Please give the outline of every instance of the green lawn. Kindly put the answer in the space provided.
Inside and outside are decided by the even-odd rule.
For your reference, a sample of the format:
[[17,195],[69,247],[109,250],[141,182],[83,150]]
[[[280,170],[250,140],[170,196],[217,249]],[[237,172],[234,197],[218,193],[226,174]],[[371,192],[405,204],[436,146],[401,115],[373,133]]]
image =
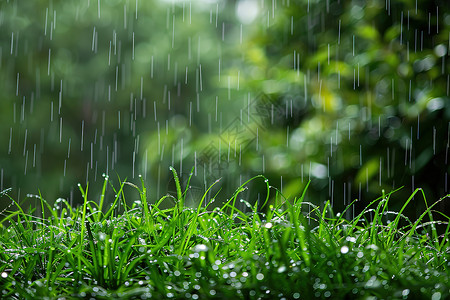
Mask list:
[[[126,205],[125,186],[132,185],[122,181],[116,188],[105,178],[102,196],[94,201],[89,198],[87,189],[80,188],[85,200],[81,207],[71,207],[64,199],[51,206],[40,196],[42,214],[32,210],[25,212],[21,206],[12,199],[13,205],[2,213],[0,245],[0,297],[8,299],[65,299],[78,298],[165,299],[169,298],[188,299],[308,299],[312,298],[349,299],[444,299],[450,298],[448,222],[433,222],[433,207],[429,207],[418,220],[408,220],[402,213],[389,211],[389,193],[374,201],[351,221],[344,218],[345,212],[335,214],[327,203],[322,209],[304,201],[304,195],[287,200],[280,197],[260,207],[247,203],[246,211],[237,210],[236,205],[246,184],[242,185],[221,207],[211,208],[205,196],[199,200],[198,207],[192,208],[184,206],[184,193],[173,169],[177,188],[177,197],[165,196],[155,203],[147,203],[146,187],[136,187],[141,197],[131,206]],[[404,209],[415,195],[415,201],[427,200],[419,188],[409,199],[405,199]],[[106,187],[114,189],[115,199],[105,199]],[[261,175],[251,180],[266,180]],[[174,203],[168,208],[161,208],[167,203]],[[272,189],[266,179],[267,189]],[[2,198],[9,197],[4,192]]]

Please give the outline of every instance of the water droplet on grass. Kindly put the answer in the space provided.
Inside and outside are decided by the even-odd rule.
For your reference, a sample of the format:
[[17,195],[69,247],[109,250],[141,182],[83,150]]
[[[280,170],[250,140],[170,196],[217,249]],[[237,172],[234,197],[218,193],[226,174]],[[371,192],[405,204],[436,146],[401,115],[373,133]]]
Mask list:
[[100,241],[104,241],[106,238],[106,234],[102,232],[99,232],[99,239]]
[[279,272],[277,273],[282,273],[286,271],[286,267],[284,266],[280,266],[277,271]]
[[367,249],[376,250],[374,251],[378,250],[378,246],[374,245],[375,244],[371,244],[367,246],[366,245],[366,249]]
[[349,247],[347,246],[342,246],[340,250],[342,254],[345,254],[349,252]]
[[267,223],[263,226],[268,229],[272,228],[273,226],[274,225],[270,222]]
[[200,245],[196,245],[193,249],[193,251],[197,253],[200,252],[207,252],[209,249],[206,245],[202,244],[198,244]]
[[346,240],[350,242],[355,243],[356,242],[356,238],[352,237],[347,237]]
[[367,282],[365,286],[367,288],[378,288],[381,284],[381,282],[374,276],[372,276]]

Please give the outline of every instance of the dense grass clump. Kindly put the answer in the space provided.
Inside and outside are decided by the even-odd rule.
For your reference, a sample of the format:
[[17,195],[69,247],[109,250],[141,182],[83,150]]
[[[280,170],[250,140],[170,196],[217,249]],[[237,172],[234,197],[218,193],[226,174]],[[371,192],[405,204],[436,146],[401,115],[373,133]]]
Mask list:
[[[177,187],[177,197],[167,196],[152,204],[148,203],[145,185],[138,189],[141,198],[131,206],[126,205],[124,187],[131,184],[122,181],[118,189],[111,186],[115,193],[112,205],[105,208],[105,191],[110,182],[105,178],[102,195],[98,201],[89,200],[88,191],[80,188],[85,203],[76,209],[63,199],[51,206],[40,196],[42,214],[34,211],[25,212],[19,204],[13,201],[15,208],[3,212],[0,242],[0,297],[10,299],[69,298],[120,299],[216,299],[308,299],[312,298],[413,299],[445,299],[450,297],[449,266],[449,223],[433,221],[433,207],[429,207],[418,220],[410,220],[401,213],[388,211],[389,194],[374,201],[352,220],[344,219],[345,212],[335,215],[327,202],[322,209],[304,201],[304,194],[299,198],[287,200],[279,196],[272,202],[252,205],[239,198],[246,184],[242,186],[220,207],[212,208],[204,195],[196,208],[185,207],[185,195],[173,170]],[[415,202],[421,196],[419,188],[405,203],[403,210],[415,195]],[[236,201],[243,201],[249,209],[243,211],[236,208]],[[173,199],[175,204],[164,209],[162,204]],[[251,180],[265,180],[261,175]],[[268,195],[271,188],[266,180]]]

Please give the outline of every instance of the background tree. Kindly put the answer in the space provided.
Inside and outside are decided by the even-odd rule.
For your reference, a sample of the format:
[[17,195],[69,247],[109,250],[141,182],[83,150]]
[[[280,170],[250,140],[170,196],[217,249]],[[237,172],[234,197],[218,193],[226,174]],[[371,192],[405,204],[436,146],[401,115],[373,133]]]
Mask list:
[[[320,203],[330,198],[337,211],[357,197],[364,205],[382,192],[406,186],[392,196],[400,206],[415,187],[423,187],[430,199],[436,200],[448,192],[449,105],[449,4],[445,1],[262,1],[243,0],[210,2],[116,1],[36,1],[32,3],[9,1],[1,3],[0,34],[1,143],[0,152],[1,188],[13,187],[13,198],[23,199],[28,193],[36,194],[39,189],[50,202],[59,197],[77,199],[76,183],[90,183],[91,188],[100,189],[103,174],[137,183],[140,173],[150,187],[150,196],[155,199],[174,189],[169,166],[177,168],[185,184],[194,167],[189,197],[192,201],[218,178],[222,179],[210,196],[222,189],[223,199],[253,175],[264,174],[287,198],[297,196],[311,178],[307,200]],[[251,202],[263,198],[265,190],[255,181],[242,196]]]

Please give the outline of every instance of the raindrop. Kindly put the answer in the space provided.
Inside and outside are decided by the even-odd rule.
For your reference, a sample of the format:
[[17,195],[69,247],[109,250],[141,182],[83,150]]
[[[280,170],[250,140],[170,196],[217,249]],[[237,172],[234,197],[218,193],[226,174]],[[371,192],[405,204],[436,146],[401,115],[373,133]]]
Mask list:
[[127,28],[127,18],[126,3],[124,6],[124,10],[123,17],[124,21],[123,23],[125,31]]
[[360,166],[362,166],[362,146],[360,143],[360,149],[359,153],[360,155],[359,157],[360,159],[359,158]]
[[51,50],[49,47],[48,58],[48,64],[47,71],[47,75],[50,76],[50,71],[51,55]]
[[81,151],[83,151],[84,134],[84,120],[82,120],[81,131],[81,141],[80,139],[81,145]]
[[62,141],[62,137],[63,125],[62,116],[60,119],[60,129],[59,140],[60,144]]
[[135,34],[133,31],[132,36],[132,59],[134,62],[135,58]]
[[27,170],[28,156],[28,151],[26,151],[25,164],[24,176],[25,174],[26,176]]
[[433,155],[437,154],[436,153],[436,128],[437,127],[433,126]]
[[200,91],[204,90],[203,89],[202,80],[202,67],[200,63],[199,68],[199,77]]
[[340,44],[341,30],[341,19],[339,19],[338,26],[338,45]]

